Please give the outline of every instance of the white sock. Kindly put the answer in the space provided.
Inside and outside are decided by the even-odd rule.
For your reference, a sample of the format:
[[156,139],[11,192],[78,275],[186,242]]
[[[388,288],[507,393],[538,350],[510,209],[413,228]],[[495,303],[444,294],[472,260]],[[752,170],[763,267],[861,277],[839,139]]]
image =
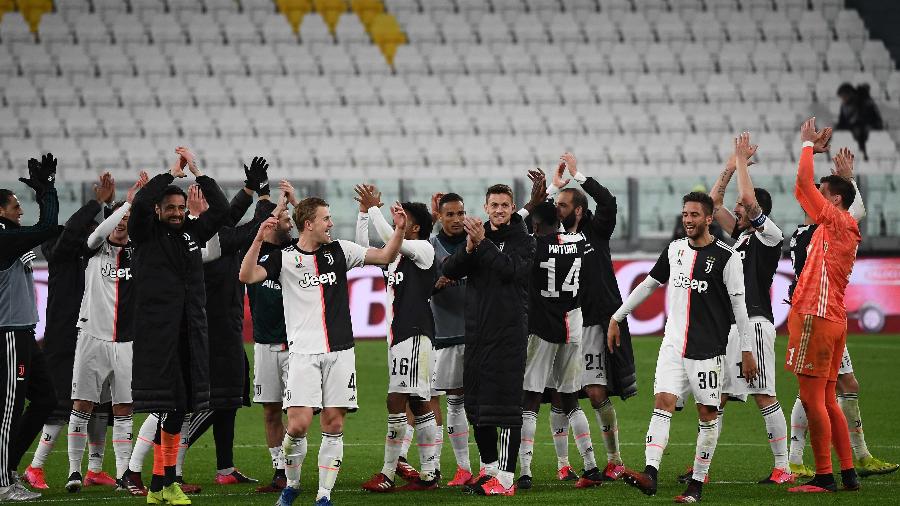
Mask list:
[[561,469],[570,465],[568,457],[568,436],[569,420],[565,413],[560,409],[555,407],[551,407],[550,418],[550,425],[558,462],[557,468]]
[[618,429],[616,412],[611,400],[607,398],[599,407],[594,409],[598,423],[602,430],[602,435],[607,455],[607,462],[615,464],[622,465],[623,463],[621,456],[618,435]]
[[387,422],[387,433],[385,441],[384,461],[382,471],[380,471],[392,481],[394,481],[398,461],[401,451],[404,437],[407,429],[405,412],[389,414]]
[[803,457],[805,448],[808,426],[808,422],[805,410],[798,395],[791,413],[791,438],[789,456],[789,460],[790,464],[799,465],[803,465]]
[[434,412],[430,412],[415,417],[415,425],[417,442],[417,446],[420,462],[420,479],[423,481],[432,481],[435,477],[435,454],[436,424]]
[[285,432],[282,447],[285,465],[284,467],[287,480],[287,486],[297,489],[300,489],[300,482],[301,468],[307,452],[308,444],[306,436],[293,437]]
[[408,459],[408,453],[414,434],[415,428],[411,425],[406,424],[406,428],[405,435],[403,436],[400,456],[404,459]]
[[458,467],[467,471],[471,472],[469,449],[469,428],[464,409],[464,395],[447,395],[447,429]]
[[116,477],[120,479],[128,468],[131,455],[132,444],[133,418],[132,414],[123,416],[114,416],[113,435],[112,440],[116,461]]
[[568,419],[571,427],[574,434],[576,446],[583,460],[585,470],[590,470],[597,467],[590,431],[589,424],[586,416],[580,408],[577,408],[568,414]]
[[498,471],[496,478],[504,488],[508,489],[513,486],[514,477],[514,473],[506,471]]
[[534,440],[536,431],[537,419],[537,413],[531,411],[523,410],[522,416],[523,422],[521,432],[521,440],[519,450],[519,461],[521,468],[520,472],[522,476],[532,476],[532,472],[531,465],[533,458]]
[[693,479],[702,483],[705,481],[717,443],[719,433],[717,420],[707,421],[699,421],[697,441],[693,471]]
[[490,463],[482,463],[482,466],[485,470],[485,475],[494,477],[498,475],[499,471],[499,461],[495,461]]
[[43,468],[45,462],[53,448],[59,433],[64,425],[62,424],[54,424],[56,425],[45,424],[31,463],[31,468]]
[[227,468],[221,469],[217,469],[217,474],[219,475],[226,476],[234,472],[235,468],[233,467],[229,467]]
[[440,425],[436,426],[434,449],[434,455],[435,471],[440,474],[441,468],[441,464],[442,450],[444,439],[443,435],[444,433],[444,427]]
[[648,429],[646,440],[645,453],[646,465],[652,466],[659,469],[663,454],[668,442],[672,413],[659,409],[654,409]]
[[785,417],[779,402],[777,400],[771,405],[760,410],[764,418],[769,443],[774,457],[774,467],[779,469],[788,470],[787,427]]
[[128,467],[130,471],[138,473],[142,472],[143,463],[147,454],[152,450],[155,434],[159,419],[156,414],[150,414],[144,421],[139,430],[131,455]]
[[70,416],[68,434],[69,475],[75,472],[81,473],[82,462],[85,449],[87,445],[88,433],[87,429],[91,414],[72,409]]
[[108,424],[109,414],[106,412],[98,412],[94,411],[88,424],[88,448],[89,454],[88,471],[95,472],[102,472],[103,462],[105,452],[106,440],[106,435]]
[[285,461],[283,449],[281,446],[269,448],[269,452],[272,460],[272,465],[273,469],[278,469],[285,470]]
[[183,476],[183,469],[186,458],[186,454],[189,449],[189,445],[191,432],[190,428],[191,424],[192,414],[190,413],[185,415],[181,429],[179,441],[178,453],[176,460],[176,476]]
[[322,441],[318,457],[319,475],[319,487],[316,498],[317,500],[323,497],[330,499],[330,494],[335,484],[342,463],[344,446],[343,443],[342,433],[331,434],[322,432]]
[[853,456],[855,460],[860,460],[871,456],[865,441],[862,422],[859,407],[857,393],[846,393],[837,396],[837,400],[847,421]]
[[721,435],[723,427],[724,417],[725,408],[720,406],[717,410],[717,426],[718,434]]

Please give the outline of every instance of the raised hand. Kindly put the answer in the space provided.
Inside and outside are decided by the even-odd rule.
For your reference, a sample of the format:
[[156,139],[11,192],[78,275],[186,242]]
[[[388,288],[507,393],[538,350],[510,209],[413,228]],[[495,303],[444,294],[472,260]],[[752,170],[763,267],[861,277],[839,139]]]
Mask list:
[[93,185],[93,189],[95,196],[95,200],[99,203],[109,203],[113,201],[115,188],[114,181],[109,172],[106,172],[101,175],[98,183]]
[[184,170],[187,163],[186,159],[180,155],[179,155],[170,167],[169,173],[176,178],[182,178],[186,177]]
[[573,178],[577,172],[576,158],[572,153],[566,152],[561,156],[561,160],[567,167],[569,173]]
[[255,239],[256,242],[262,243],[264,239],[268,233],[274,230],[279,220],[273,216],[268,218],[262,223],[257,232]]
[[197,165],[197,161],[196,156],[190,149],[184,146],[180,146],[175,149],[177,155],[183,158],[188,168],[192,174],[196,177],[202,176],[202,173]]
[[37,195],[41,195],[54,186],[55,180],[57,161],[50,152],[44,155],[40,161],[34,158],[28,160],[28,167],[29,171],[28,178],[19,178],[20,181],[34,190]]
[[395,202],[395,204],[391,206],[391,213],[394,221],[395,229],[401,230],[405,230],[407,226],[408,220],[406,213],[402,206],[400,202]]
[[734,156],[736,159],[744,160],[748,160],[752,157],[756,150],[757,146],[751,145],[750,142],[750,136],[749,132],[743,132],[739,137],[735,138],[734,145],[735,143]]
[[833,158],[834,166],[832,169],[832,174],[836,175],[848,180],[853,180],[854,155],[849,148],[844,147],[839,150],[837,154]]
[[356,195],[353,199],[359,203],[359,208],[360,212],[366,212],[373,207],[381,207],[383,204],[381,200],[381,193],[374,185],[360,184],[353,187]]
[[279,189],[282,193],[282,194],[286,195],[287,201],[289,203],[293,206],[296,206],[299,202],[296,196],[296,191],[290,182],[285,180],[281,180],[279,184]]
[[209,208],[208,204],[203,195],[199,185],[194,184],[189,187],[188,192],[187,206],[189,211],[192,216],[198,217]]
[[563,176],[566,171],[566,162],[561,158],[554,175],[553,181],[553,185],[560,189],[566,186],[569,182],[571,178],[563,178]]
[[270,187],[268,179],[267,170],[269,166],[265,158],[261,157],[254,157],[249,168],[245,165],[243,165],[245,173],[245,187],[255,192],[260,196],[270,195]]
[[831,127],[827,127],[822,130],[818,132],[813,147],[814,153],[824,153],[830,151],[830,142],[833,131]]
[[138,191],[149,181],[149,177],[146,171],[141,171],[138,180],[129,189],[127,193],[126,198],[127,202],[132,203]]
[[431,195],[431,209],[432,223],[434,223],[438,220],[439,216],[439,205],[440,199],[444,197],[444,193],[438,192]]
[[539,168],[535,171],[529,171],[528,177],[532,180],[532,185],[529,202],[525,205],[526,209],[530,211],[535,206],[546,200],[548,195],[546,185],[545,175]]
[[474,247],[478,246],[485,236],[485,231],[483,223],[479,219],[472,217],[466,217],[463,222],[463,226],[466,232],[470,237]]

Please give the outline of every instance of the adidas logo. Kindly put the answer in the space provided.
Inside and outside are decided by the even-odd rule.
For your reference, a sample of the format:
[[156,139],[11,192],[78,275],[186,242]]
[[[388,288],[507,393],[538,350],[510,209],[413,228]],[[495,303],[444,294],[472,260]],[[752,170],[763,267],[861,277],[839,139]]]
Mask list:
[[405,381],[401,381],[399,385],[401,387],[407,387],[407,385]]
[[796,436],[792,436],[791,439],[791,441],[799,441],[797,437]]
[[355,401],[357,400],[356,395],[351,396],[348,400],[349,401]]

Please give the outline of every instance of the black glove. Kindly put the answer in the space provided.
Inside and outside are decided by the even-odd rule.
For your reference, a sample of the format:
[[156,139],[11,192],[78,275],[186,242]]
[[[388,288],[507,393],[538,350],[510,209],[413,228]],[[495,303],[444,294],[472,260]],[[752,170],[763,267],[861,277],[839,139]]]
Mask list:
[[245,178],[245,187],[254,191],[260,196],[266,196],[270,195],[270,187],[267,174],[268,164],[264,157],[254,157],[249,168],[244,164]]
[[37,196],[41,196],[54,186],[55,180],[57,161],[50,152],[43,156],[41,162],[32,157],[28,162],[29,178],[19,178],[20,181],[34,190]]

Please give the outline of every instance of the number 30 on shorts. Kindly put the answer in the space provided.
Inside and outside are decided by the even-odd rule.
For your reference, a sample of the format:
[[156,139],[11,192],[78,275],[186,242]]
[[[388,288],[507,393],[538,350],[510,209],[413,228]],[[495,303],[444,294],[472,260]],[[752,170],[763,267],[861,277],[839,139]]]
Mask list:
[[704,390],[708,388],[713,389],[718,388],[718,373],[715,371],[710,371],[708,372],[698,372],[699,388]]

